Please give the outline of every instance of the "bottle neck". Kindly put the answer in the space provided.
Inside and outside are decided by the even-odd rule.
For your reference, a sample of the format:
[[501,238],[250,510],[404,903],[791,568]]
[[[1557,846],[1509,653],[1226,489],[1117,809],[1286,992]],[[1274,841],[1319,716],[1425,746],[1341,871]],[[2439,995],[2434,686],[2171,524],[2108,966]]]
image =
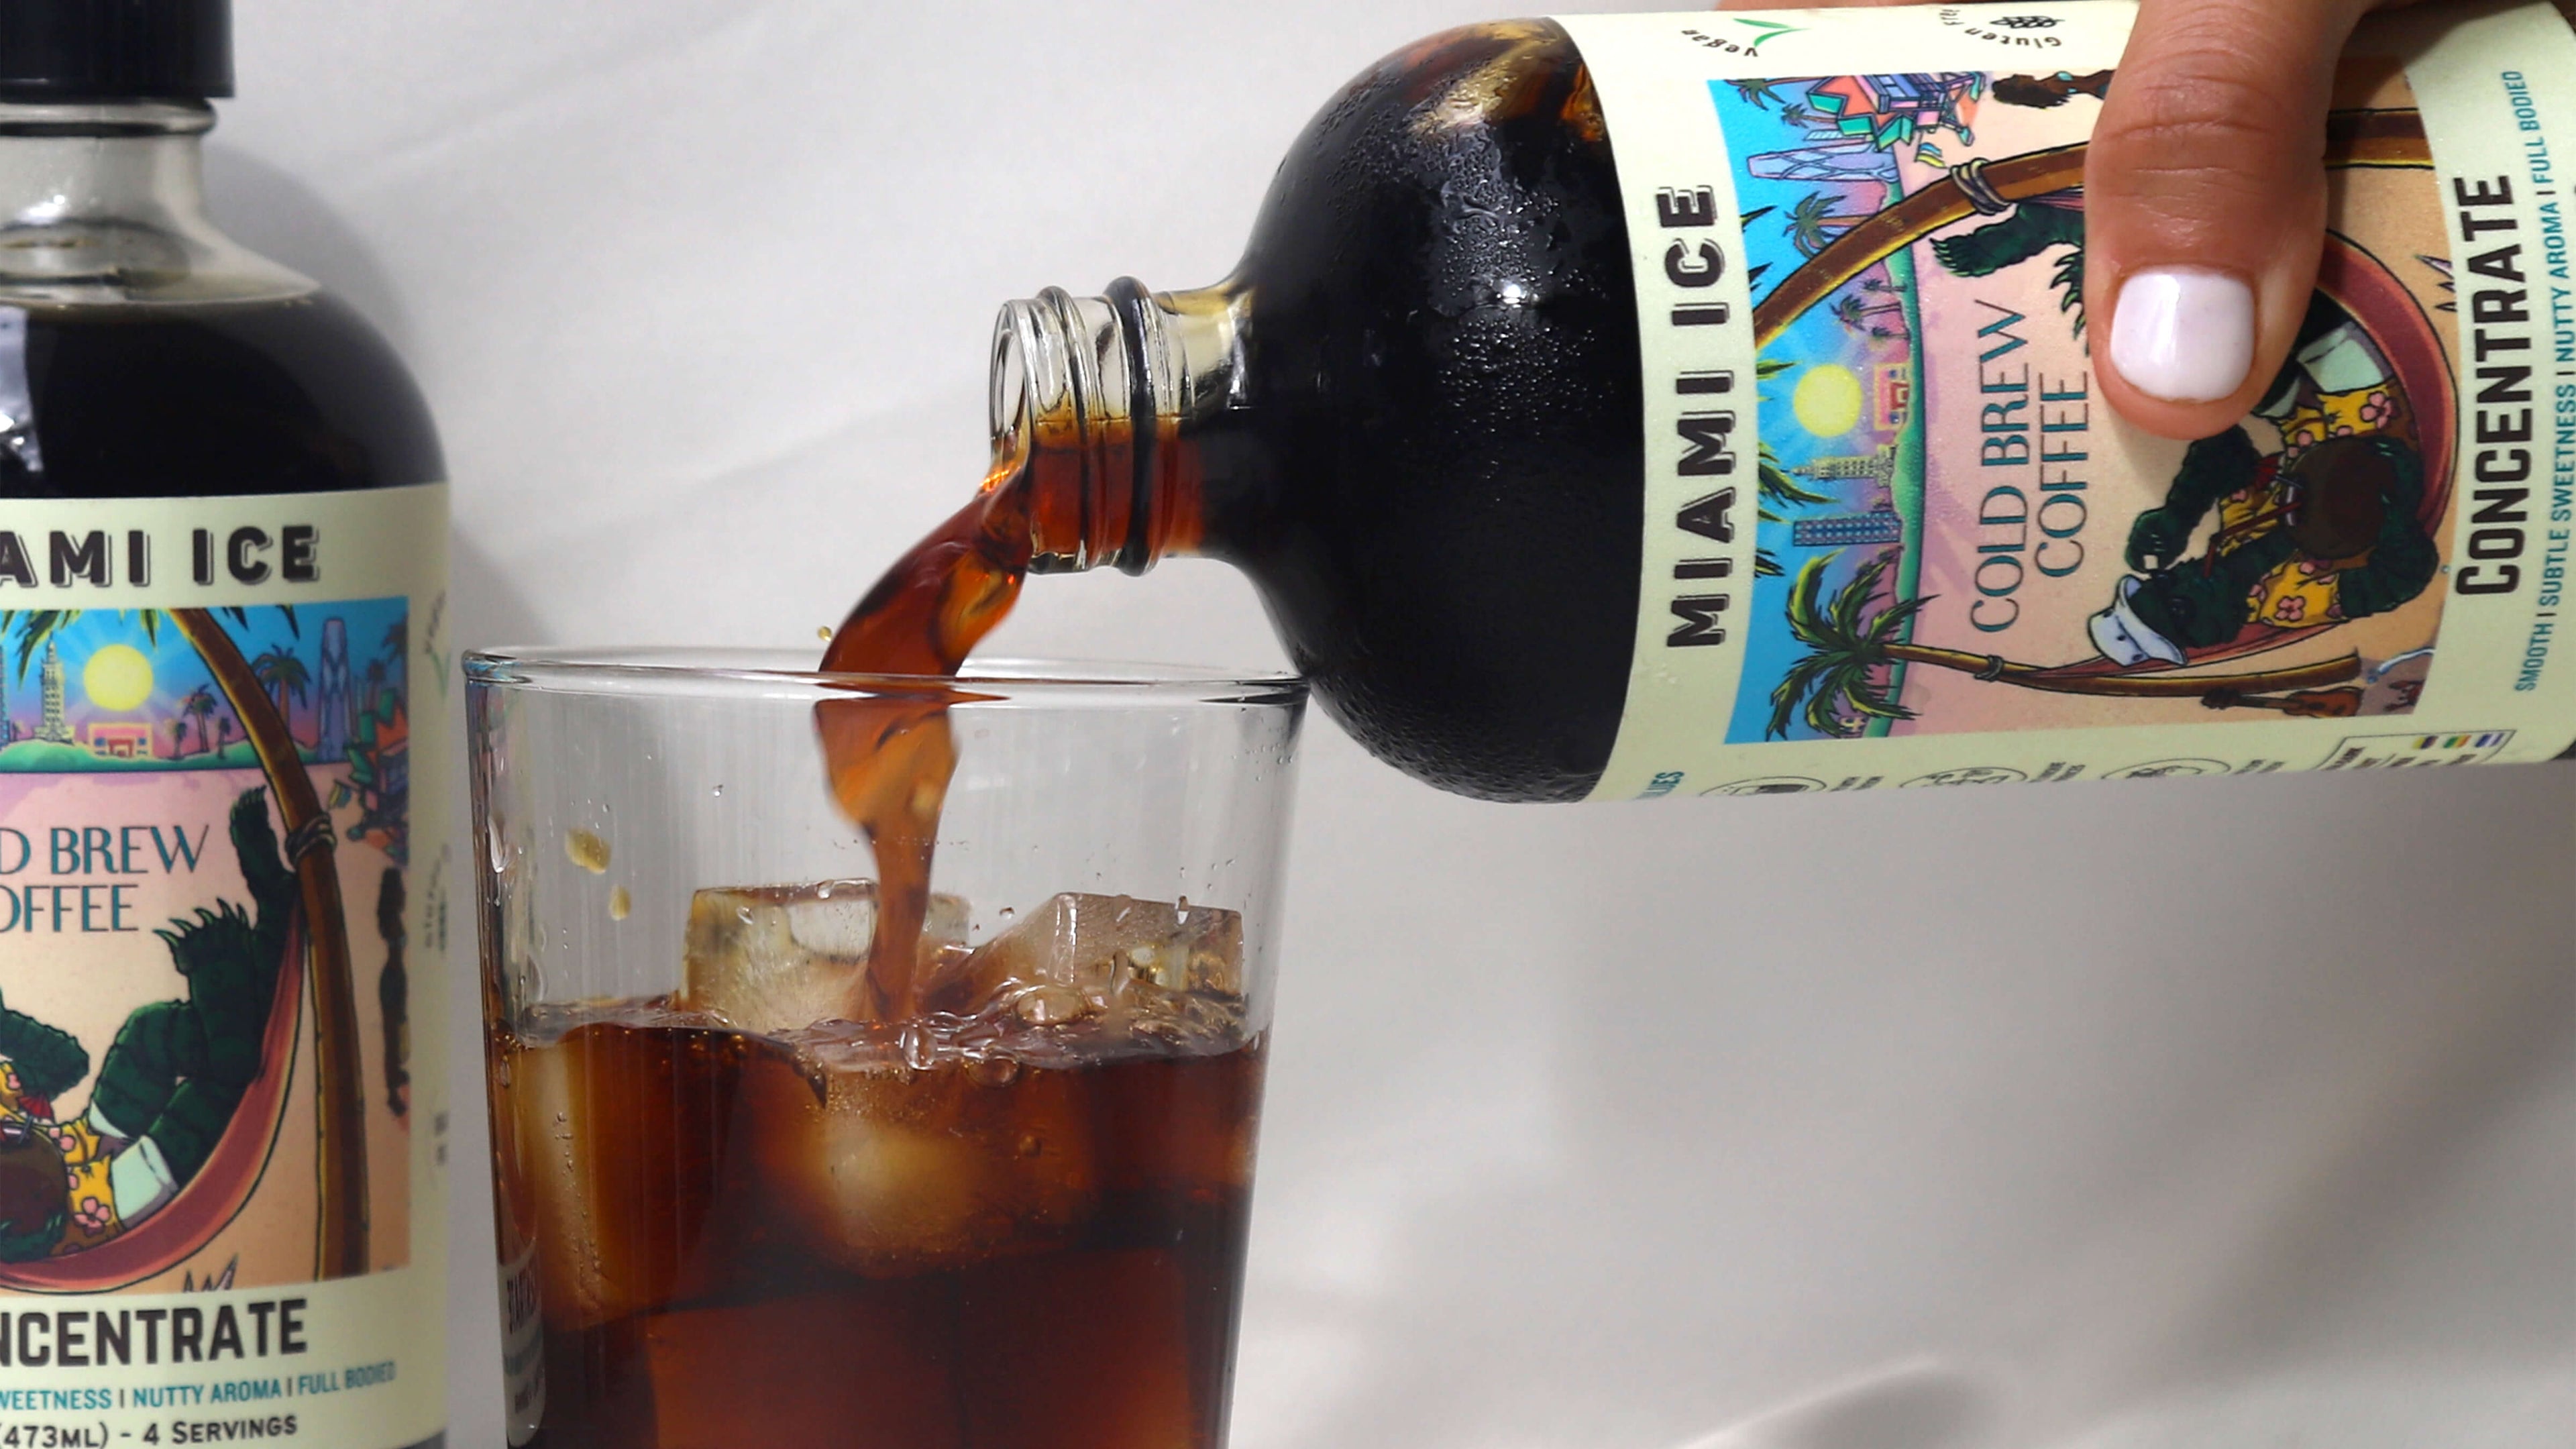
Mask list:
[[215,124],[211,107],[197,102],[0,103],[0,304],[81,304],[164,301],[238,301],[297,295],[313,290],[312,282],[249,252],[221,232],[206,213],[201,138]]
[[1051,287],[1033,299],[1006,303],[997,323],[991,369],[991,424],[997,480],[1026,500],[1032,573],[1076,572],[1105,565],[1140,574],[1165,555],[1197,552],[1204,538],[1204,480],[1192,432],[1226,405],[1240,377],[1242,290],[1225,286],[1184,293],[1150,293],[1132,279],[1121,279],[1099,297],[1079,298]]

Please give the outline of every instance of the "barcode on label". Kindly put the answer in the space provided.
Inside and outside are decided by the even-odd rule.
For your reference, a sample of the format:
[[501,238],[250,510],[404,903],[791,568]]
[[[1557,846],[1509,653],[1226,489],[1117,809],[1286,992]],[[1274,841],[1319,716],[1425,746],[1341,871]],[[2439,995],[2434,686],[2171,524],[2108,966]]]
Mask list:
[[2476,764],[2493,760],[2513,738],[2512,730],[2348,736],[2320,767],[2326,769],[2361,769],[2406,768]]

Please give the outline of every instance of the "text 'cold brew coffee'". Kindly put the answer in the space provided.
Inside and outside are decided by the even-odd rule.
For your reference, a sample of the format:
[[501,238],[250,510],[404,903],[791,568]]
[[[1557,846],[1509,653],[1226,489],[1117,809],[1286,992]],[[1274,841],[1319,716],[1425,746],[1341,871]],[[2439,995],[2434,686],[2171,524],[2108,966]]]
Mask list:
[[[1564,800],[2511,762],[2554,758],[2576,738],[2576,669],[2557,657],[2576,452],[2557,441],[2576,389],[2576,324],[2547,303],[2567,264],[2553,143],[2576,144],[2576,37],[2549,4],[2433,8],[2374,20],[2341,61],[2325,148],[2331,219],[2318,286],[2290,359],[2240,426],[2185,445],[2119,423],[2095,387],[2084,311],[2083,158],[2136,10],[2095,3],[1572,18],[1455,30],[1396,53],[1344,89],[1291,148],[1233,276],[1198,292],[1049,293],[1005,307],[992,355],[995,468],[977,501],[887,577],[834,640],[827,669],[947,673],[1008,608],[1023,576],[1202,554],[1243,568],[1325,706],[1372,752],[1437,785],[1494,798]],[[921,839],[948,748],[934,708],[823,724],[842,798],[878,839]],[[854,764],[881,751],[927,771]]]
[[153,1445],[269,1438],[358,1449],[438,1443],[443,1432],[447,1093],[435,1023],[454,874],[443,820],[452,767],[443,700],[446,493],[440,449],[418,390],[384,341],[337,299],[223,236],[205,214],[199,143],[232,85],[228,7],[220,0],[12,0],[0,9],[0,1378],[16,1443]]

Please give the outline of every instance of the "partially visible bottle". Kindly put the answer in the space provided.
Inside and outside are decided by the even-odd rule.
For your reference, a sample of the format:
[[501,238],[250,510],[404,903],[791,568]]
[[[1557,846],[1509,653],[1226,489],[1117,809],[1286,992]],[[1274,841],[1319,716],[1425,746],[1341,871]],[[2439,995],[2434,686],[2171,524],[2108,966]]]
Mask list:
[[418,388],[387,344],[343,302],[224,236],[206,214],[199,143],[233,84],[226,0],[12,0],[0,9],[0,1346],[0,1380],[16,1422],[65,1444],[268,1437],[360,1449],[439,1443],[443,1430],[445,1096],[437,1043],[423,1036],[446,944],[448,747],[443,679],[446,503],[441,450]]
[[834,668],[952,668],[1029,573],[1212,555],[1246,571],[1320,702],[1370,750],[1436,785],[1500,799],[1620,798],[2550,759],[2576,739],[2576,662],[2555,657],[2575,456],[2548,442],[2576,411],[2549,359],[2576,355],[2576,322],[2549,312],[2544,270],[2566,266],[2554,145],[2576,145],[2576,38],[2554,8],[2404,11],[2366,28],[2340,66],[2327,145],[2333,234],[2296,353],[2243,426],[2186,448],[2123,427],[2094,388],[2082,306],[2084,149],[2136,12],[2130,3],[2041,4],[1577,18],[1469,27],[1399,50],[1334,97],[1289,151],[1234,274],[1210,289],[1159,294],[1125,279],[1093,299],[1053,291],[1005,307],[991,357],[995,472],[979,502],[878,587],[834,644]]

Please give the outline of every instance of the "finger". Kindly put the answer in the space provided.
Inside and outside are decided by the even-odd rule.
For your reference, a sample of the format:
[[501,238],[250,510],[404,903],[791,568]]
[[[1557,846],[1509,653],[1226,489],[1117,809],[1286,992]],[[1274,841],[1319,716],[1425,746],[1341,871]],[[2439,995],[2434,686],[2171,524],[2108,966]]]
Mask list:
[[2107,400],[2134,423],[2167,437],[2196,438],[2220,432],[2252,407],[2288,352],[2313,287],[2324,223],[2323,134],[2335,61],[2367,0],[2146,0],[2092,138],[2086,172],[2088,325],[2109,343],[2096,351]]

